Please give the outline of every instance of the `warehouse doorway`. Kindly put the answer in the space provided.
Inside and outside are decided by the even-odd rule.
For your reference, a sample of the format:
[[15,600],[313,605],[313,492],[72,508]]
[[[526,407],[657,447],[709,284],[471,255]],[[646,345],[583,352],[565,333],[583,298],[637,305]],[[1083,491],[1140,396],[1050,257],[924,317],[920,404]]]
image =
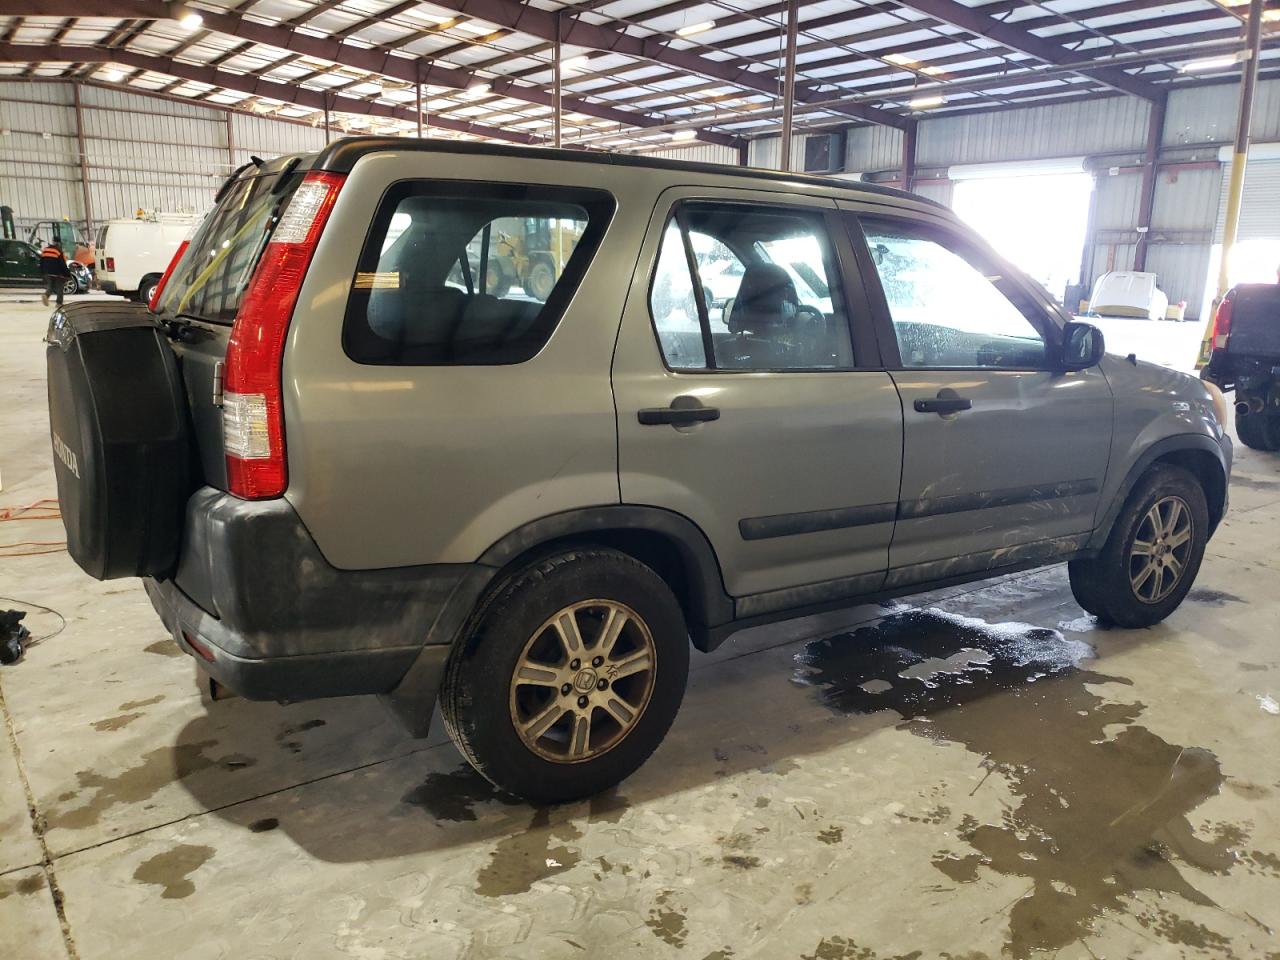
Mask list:
[[989,164],[966,168],[953,168],[950,175],[955,181],[952,209],[1008,259],[1044,286],[1060,302],[1068,285],[1079,283],[1094,178],[1078,167],[1073,171],[1024,165]]

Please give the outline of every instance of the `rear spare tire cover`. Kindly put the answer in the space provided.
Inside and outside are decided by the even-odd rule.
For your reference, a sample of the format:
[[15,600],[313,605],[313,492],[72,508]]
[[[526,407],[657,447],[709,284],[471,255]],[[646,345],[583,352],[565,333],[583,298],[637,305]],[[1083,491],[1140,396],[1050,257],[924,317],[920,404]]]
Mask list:
[[99,579],[169,575],[177,560],[184,507],[191,490],[188,416],[176,357],[164,332],[141,306],[118,302],[109,304],[83,303],[70,305],[53,313],[47,338],[48,395],[54,467],[69,553],[86,572]]

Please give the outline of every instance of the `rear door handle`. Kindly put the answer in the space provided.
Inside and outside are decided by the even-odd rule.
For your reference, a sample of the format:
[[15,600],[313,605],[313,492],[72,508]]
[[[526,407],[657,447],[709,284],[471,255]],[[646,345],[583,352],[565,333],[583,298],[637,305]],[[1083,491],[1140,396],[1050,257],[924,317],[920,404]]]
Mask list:
[[928,398],[916,399],[913,404],[915,411],[921,413],[933,413],[941,415],[946,415],[972,409],[972,401],[968,398],[961,397],[952,390],[945,388],[934,398]]
[[720,410],[715,407],[705,407],[697,397],[682,395],[673,399],[670,407],[642,409],[638,411],[638,422],[643,425],[667,425],[680,426],[713,421],[720,419]]

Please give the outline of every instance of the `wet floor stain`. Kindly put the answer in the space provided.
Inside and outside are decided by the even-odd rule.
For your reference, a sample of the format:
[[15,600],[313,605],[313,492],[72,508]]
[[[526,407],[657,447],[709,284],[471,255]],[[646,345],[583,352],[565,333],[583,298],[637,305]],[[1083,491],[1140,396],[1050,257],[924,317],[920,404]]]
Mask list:
[[181,657],[186,655],[177,645],[173,640],[166,638],[155,642],[145,647],[144,651],[148,653],[168,657]]
[[1193,602],[1215,607],[1222,607],[1229,603],[1246,603],[1243,599],[1230,593],[1207,588],[1193,588],[1187,595],[1186,600]]
[[208,846],[181,844],[172,849],[143,861],[134,872],[133,877],[136,881],[163,887],[161,898],[166,899],[181,899],[191,896],[195,891],[195,884],[188,878],[214,855],[214,849]]
[[123,703],[117,708],[124,711],[136,710],[143,707],[157,704],[165,699],[165,695],[161,694],[150,698]]
[[564,845],[580,839],[583,834],[569,821],[551,824],[551,808],[543,808],[536,811],[527,830],[499,840],[491,852],[489,862],[478,872],[475,891],[483,896],[500,897],[529,892],[533,884],[572,869],[580,860],[578,851]]
[[430,772],[423,782],[402,796],[401,803],[423,809],[434,819],[454,822],[477,821],[476,806],[495,802],[507,805],[520,805],[522,801],[497,789],[467,764],[447,772]]
[[12,895],[28,896],[39,892],[45,888],[45,879],[43,874],[37,873],[22,878],[11,884],[5,878],[0,878],[0,901]]
[[1238,473],[1231,476],[1231,486],[1266,491],[1280,490],[1280,481],[1267,480],[1250,477]]
[[919,951],[891,956],[883,956],[868,948],[861,947],[851,940],[840,936],[832,936],[820,940],[813,953],[801,954],[801,960],[918,960],[924,955]]
[[268,832],[277,829],[279,825],[279,819],[272,817],[257,820],[249,824],[248,829],[254,833],[259,833]]
[[687,915],[674,907],[672,899],[672,891],[664,890],[656,898],[656,905],[650,912],[645,924],[657,938],[675,948],[684,948],[688,935]]
[[300,723],[283,726],[277,734],[275,738],[282,748],[296,754],[301,753],[303,749],[302,741],[296,739],[299,734],[327,725],[324,719],[312,719]]
[[164,787],[211,768],[234,770],[254,764],[254,759],[234,754],[224,757],[213,757],[208,754],[217,744],[216,739],[159,748],[143,754],[140,763],[114,776],[108,777],[91,770],[77,771],[76,776],[80,791],[94,790],[88,803],[68,809],[54,809],[47,816],[48,826],[72,829],[82,829],[97,823],[100,817],[114,805],[136,803],[150,798]]
[[93,729],[99,732],[108,732],[121,729],[143,715],[138,712],[134,712],[120,715],[91,723]]
[[840,844],[843,840],[843,827],[836,825],[822,829],[817,835],[817,839],[824,844],[835,845]]
[[[1205,841],[1196,836],[1187,817],[1225,782],[1215,755],[1201,748],[1171,744],[1137,723],[1143,704],[1110,702],[1095,688],[1129,681],[1085,669],[1093,649],[1054,630],[1023,624],[993,624],[936,610],[905,610],[849,634],[810,642],[798,656],[797,683],[813,686],[826,707],[844,713],[897,712],[905,730],[936,741],[959,744],[981,757],[984,768],[1001,773],[1018,803],[1000,823],[980,824],[967,817],[956,833],[967,849],[938,851],[933,865],[956,883],[975,882],[985,870],[1025,880],[1030,888],[1009,909],[1006,951],[1017,958],[1064,947],[1090,934],[1092,922],[1105,911],[1124,912],[1138,893],[1175,894],[1194,904],[1214,905],[1187,877],[1194,871],[1225,873],[1235,860],[1230,844],[1219,838]],[[869,693],[865,683],[874,678],[891,685]],[[928,662],[939,668],[932,674],[919,668]],[[1151,927],[1156,933],[1176,928],[1163,924]]]

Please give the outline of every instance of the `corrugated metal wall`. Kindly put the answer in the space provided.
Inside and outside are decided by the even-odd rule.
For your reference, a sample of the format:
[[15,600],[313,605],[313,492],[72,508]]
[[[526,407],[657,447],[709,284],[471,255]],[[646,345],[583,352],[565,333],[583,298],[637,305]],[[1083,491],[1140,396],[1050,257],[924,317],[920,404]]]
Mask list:
[[[233,167],[248,160],[250,153],[265,157],[322,147],[323,131],[315,128],[133,93],[82,85],[80,90],[91,207],[95,224],[116,217],[131,217],[137,209],[199,212],[209,205],[220,182]],[[72,85],[68,83],[0,81],[0,202],[11,206],[20,228],[38,220],[67,218],[83,224],[85,213]],[[228,150],[228,132],[234,149]]]
[[685,146],[674,146],[646,153],[645,156],[658,157],[694,162],[715,163],[739,166],[739,151],[734,147],[716,144],[694,144]]
[[[748,165],[756,168],[777,170],[781,168],[780,147],[780,137],[774,136],[753,140],[749,143],[748,154]],[[804,142],[807,137],[803,134],[794,134],[791,141],[791,157],[793,169],[802,169],[804,160]]]
[[[915,185],[919,195],[950,204],[953,184],[934,172],[958,164],[1087,156],[1096,178],[1092,244],[1084,257],[1088,282],[1110,269],[1133,269],[1138,238],[1141,174],[1137,169],[1146,140],[1149,109],[1146,102],[1129,96],[960,116],[937,116],[919,121],[916,165],[925,178]],[[1225,143],[1234,139],[1238,89],[1234,82],[1170,92],[1164,131],[1165,164],[1158,178],[1148,240],[1147,269],[1158,274],[1160,284],[1172,301],[1186,300],[1190,317],[1198,317],[1205,294],[1216,230],[1222,175],[1215,149],[1178,150],[1183,147]],[[901,174],[901,132],[884,126],[849,129],[845,169],[891,180]],[[1252,131],[1255,142],[1280,142],[1280,80],[1261,81],[1257,90]],[[752,142],[749,152],[751,166],[777,167],[777,137]]]

